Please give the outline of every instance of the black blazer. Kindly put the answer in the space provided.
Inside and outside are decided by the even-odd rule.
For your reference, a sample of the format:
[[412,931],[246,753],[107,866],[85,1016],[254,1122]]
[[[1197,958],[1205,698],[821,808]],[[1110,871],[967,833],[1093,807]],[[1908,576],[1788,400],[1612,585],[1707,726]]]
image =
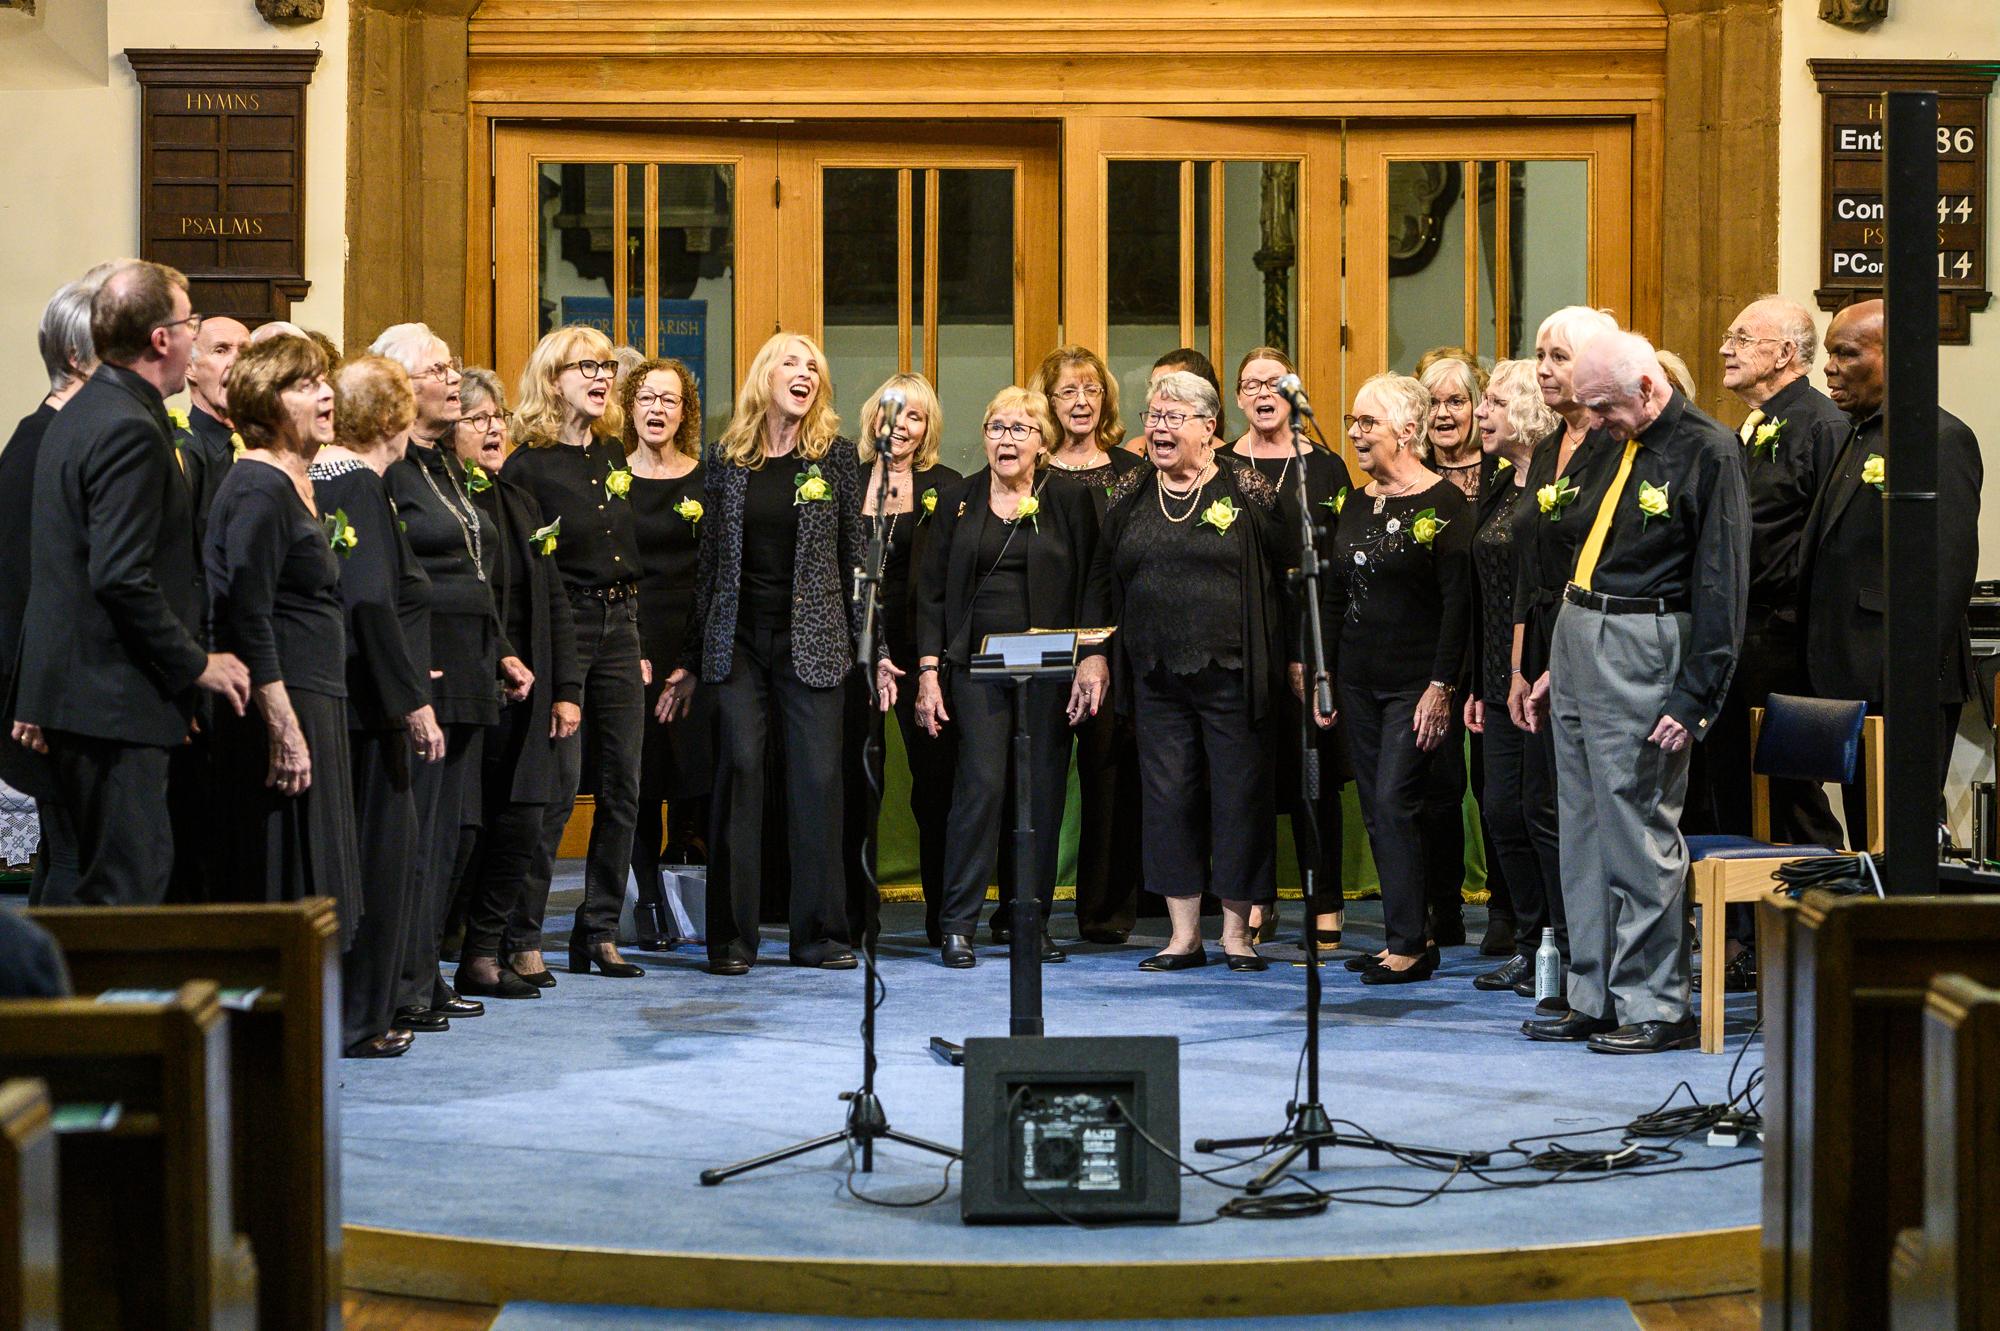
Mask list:
[[[1882,495],[1860,477],[1869,454],[1885,454],[1883,417],[1878,412],[1859,424],[1846,441],[1807,518],[1802,545],[1800,603],[1807,677],[1814,695],[1866,701],[1879,707],[1884,697],[1887,580],[1884,568]],[[1940,409],[1938,433],[1939,641],[1938,645],[1940,702],[1962,702],[1976,695],[1967,614],[1978,558],[1978,523],[1983,465],[1975,435],[1961,420]]]
[[[791,657],[799,680],[814,689],[838,686],[853,663],[854,642],[860,631],[860,606],[849,594],[852,571],[859,566],[863,551],[860,468],[854,443],[838,437],[817,463],[833,494],[829,502],[798,504],[791,627]],[[688,636],[688,658],[680,663],[709,683],[725,682],[731,672],[741,593],[745,497],[750,469],[724,461],[712,447],[705,458],[709,511],[704,515],[693,617]]]
[[[1095,508],[1086,489],[1045,474],[1038,481],[1037,541],[1030,543],[1026,581],[1031,628],[1103,627],[1113,622],[1109,567],[1097,557],[1099,532]],[[950,504],[942,493],[919,579],[915,611],[918,658],[935,656],[966,668],[976,645],[970,642],[971,606],[983,571],[977,567],[977,552],[987,523],[1000,521],[990,511],[991,471],[986,467],[967,478]],[[1102,645],[1082,648],[1079,655],[1102,654]]]
[[24,618],[17,716],[21,720],[82,735],[169,748],[185,740],[207,654],[199,638],[202,595],[189,488],[174,458],[171,428],[160,395],[145,379],[124,368],[104,364],[49,425],[36,471],[31,586]]
[[[583,682],[575,648],[574,621],[570,599],[553,556],[539,556],[528,539],[546,520],[533,493],[494,474],[492,485],[472,498],[495,521],[502,542],[512,550],[500,552],[491,588],[504,634],[519,598],[526,598],[528,641],[511,643],[535,677],[528,698],[502,707],[499,722],[489,731],[487,762],[500,764],[512,772],[511,800],[533,804],[555,798],[556,772],[554,741],[549,739],[550,713],[557,702],[580,704]],[[528,570],[525,583],[512,576],[517,559]]]
[[33,797],[49,798],[56,794],[44,758],[5,738],[15,716],[15,677],[21,642],[21,629],[29,592],[34,477],[40,449],[48,427],[58,410],[45,402],[20,421],[0,457],[0,780]]

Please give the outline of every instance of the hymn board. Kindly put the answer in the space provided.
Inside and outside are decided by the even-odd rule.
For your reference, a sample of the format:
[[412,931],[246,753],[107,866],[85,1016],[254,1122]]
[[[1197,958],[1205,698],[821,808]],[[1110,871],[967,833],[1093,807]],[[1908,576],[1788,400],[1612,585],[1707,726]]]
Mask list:
[[[320,54],[318,50],[133,50],[125,51],[141,87],[141,257],[177,267],[189,277],[193,309],[204,314],[228,314],[253,327],[270,319],[288,319],[292,303],[305,297],[309,284],[304,276],[305,93]],[[344,207],[344,200],[331,200],[322,206]]]
[[1815,60],[1808,62],[1822,95],[1823,121],[1821,284],[1815,294],[1822,310],[1836,310],[1854,298],[1881,294],[1884,235],[1882,96],[1886,91],[1933,91],[1938,93],[1938,267],[1941,343],[1964,344],[1970,341],[1970,313],[1985,310],[1991,296],[1987,288],[1987,98],[2000,66],[1992,62]]

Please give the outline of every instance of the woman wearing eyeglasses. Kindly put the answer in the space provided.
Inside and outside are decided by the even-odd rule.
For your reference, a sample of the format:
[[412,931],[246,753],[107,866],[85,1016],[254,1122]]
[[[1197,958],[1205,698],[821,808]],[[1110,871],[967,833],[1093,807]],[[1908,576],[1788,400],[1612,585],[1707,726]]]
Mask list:
[[706,922],[710,973],[743,976],[756,961],[764,870],[766,774],[773,729],[783,750],[784,832],[790,847],[790,958],[793,965],[834,969],[854,968],[842,860],[844,684],[853,664],[859,609],[850,602],[850,574],[862,556],[860,468],[853,443],[841,437],[826,358],[811,338],[781,331],[767,340],[744,373],[730,421],[709,454],[694,612],[683,656],[666,683],[678,707],[700,682],[713,690],[718,717],[717,763],[711,801]]
[[582,679],[582,732],[559,741],[556,785],[547,808],[530,890],[545,894],[585,764],[585,739],[596,786],[584,890],[570,937],[569,968],[576,975],[595,969],[612,978],[636,978],[644,972],[618,955],[616,933],[636,825],[644,717],[644,687],[638,592],[642,563],[629,495],[632,479],[610,393],[617,366],[609,339],[593,328],[569,325],[544,335],[528,359],[519,389],[516,429],[522,445],[508,458],[503,477],[535,497],[547,524],[533,535],[539,558],[554,560],[570,598],[578,676]]
[[[1107,708],[1079,729],[1076,750],[1080,803],[1075,912],[1079,938],[1096,943],[1124,943],[1136,920],[1141,858],[1136,746],[1129,719]],[[1060,435],[1047,461],[1050,479],[1081,486],[1091,499],[1100,527],[1108,510],[1109,496],[1119,476],[1145,469],[1144,458],[1123,449],[1117,382],[1096,352],[1075,345],[1058,348],[1046,355],[1028,386],[1046,397]],[[993,938],[1005,941],[1009,906],[1003,899],[993,918]]]
[[981,428],[988,467],[968,478],[954,503],[940,505],[918,585],[916,718],[931,737],[955,727],[960,741],[945,842],[942,964],[953,969],[976,965],[973,937],[987,885],[998,875],[1004,894],[1018,875],[1035,890],[1043,919],[1040,953],[1046,963],[1066,960],[1045,932],[1053,897],[1066,785],[1070,730],[1101,712],[1109,677],[1101,646],[1084,648],[1072,681],[1040,680],[1028,684],[1034,865],[999,863],[1016,811],[1011,811],[1013,706],[1009,684],[970,677],[970,659],[988,635],[1110,623],[1106,573],[1096,557],[1098,525],[1094,507],[1081,489],[1055,481],[1046,470],[1049,450],[1061,437],[1045,396],[1034,390],[1009,386],[989,402]]
[[[1315,876],[1315,899],[1306,907],[1315,911],[1316,940],[1321,951],[1336,951],[1342,940],[1344,897],[1341,881],[1344,840],[1341,788],[1351,779],[1343,731],[1323,718],[1315,725],[1314,743],[1319,761],[1319,797],[1310,811],[1305,809],[1298,746],[1299,710],[1310,682],[1304,676],[1310,663],[1301,646],[1299,668],[1278,700],[1278,716],[1272,739],[1278,807],[1291,812],[1301,880],[1310,864]],[[1347,467],[1335,453],[1294,436],[1292,407],[1278,389],[1280,380],[1296,371],[1289,356],[1277,347],[1255,347],[1244,356],[1237,371],[1236,400],[1249,426],[1229,453],[1254,468],[1276,489],[1279,519],[1295,547],[1298,528],[1298,475],[1303,470],[1309,508],[1317,532],[1330,531],[1338,495],[1351,485]],[[1253,907],[1250,930],[1258,943],[1272,939],[1278,911]],[[1280,568],[1274,593],[1297,611],[1296,589],[1284,584],[1291,570]],[[1301,624],[1286,623],[1286,641],[1303,641]],[[1304,833],[1309,812],[1318,846]]]
[[676,359],[647,359],[637,362],[620,383],[619,404],[633,478],[630,497],[643,567],[639,581],[639,611],[643,658],[649,665],[637,824],[631,862],[640,893],[634,921],[641,947],[661,947],[669,933],[660,865],[702,861],[714,761],[713,710],[705,691],[682,700],[665,688],[668,675],[686,653],[688,624],[692,615],[706,494],[701,461],[702,419],[700,395],[692,371]]

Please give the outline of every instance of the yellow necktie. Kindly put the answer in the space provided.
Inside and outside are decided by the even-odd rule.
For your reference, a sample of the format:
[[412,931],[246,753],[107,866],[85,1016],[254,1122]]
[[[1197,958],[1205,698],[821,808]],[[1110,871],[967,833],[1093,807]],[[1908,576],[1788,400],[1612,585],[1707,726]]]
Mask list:
[[1742,442],[1747,445],[1751,442],[1758,427],[1766,418],[1766,414],[1760,407],[1750,412],[1739,431],[1739,437]]
[[1591,580],[1607,539],[1614,510],[1630,475],[1639,444],[1634,438],[1626,443],[1618,469],[1596,512],[1591,528],[1581,549],[1573,582],[1584,589],[1591,589]]

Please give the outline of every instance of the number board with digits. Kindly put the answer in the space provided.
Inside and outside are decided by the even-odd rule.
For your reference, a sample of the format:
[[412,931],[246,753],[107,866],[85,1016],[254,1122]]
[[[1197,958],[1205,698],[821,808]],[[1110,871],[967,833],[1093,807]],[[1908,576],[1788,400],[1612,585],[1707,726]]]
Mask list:
[[1939,94],[1937,140],[1939,196],[1936,202],[1941,342],[1963,344],[1970,341],[1970,315],[1987,307],[1987,190],[1989,146],[1985,107],[2000,64],[1969,61],[1867,61],[1818,59],[1808,62],[1822,96],[1823,130],[1821,284],[1815,295],[1822,309],[1835,310],[1859,295],[1879,294],[1883,287],[1884,224],[1882,95],[1887,91],[1934,91]]

